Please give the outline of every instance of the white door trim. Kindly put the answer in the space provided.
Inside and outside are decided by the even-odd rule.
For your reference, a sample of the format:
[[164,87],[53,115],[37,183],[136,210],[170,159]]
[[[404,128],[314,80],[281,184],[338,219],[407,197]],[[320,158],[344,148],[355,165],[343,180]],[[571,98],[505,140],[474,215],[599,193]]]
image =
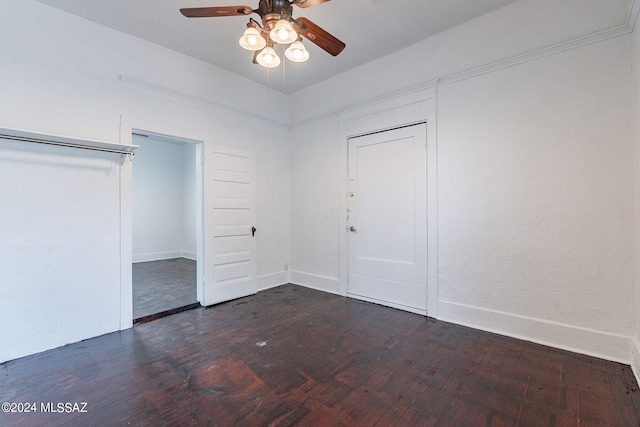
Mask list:
[[[396,98],[387,102],[379,103],[339,116],[340,124],[340,185],[341,193],[339,199],[339,263],[340,294],[346,297],[348,280],[348,241],[347,218],[348,176],[348,142],[350,137],[426,121],[427,125],[427,213],[428,217],[427,228],[428,271],[427,284],[427,316],[438,318],[438,243],[437,168],[437,134],[435,90],[425,90],[409,95],[405,98]],[[371,128],[371,123],[376,123],[376,128]]]
[[[124,330],[133,326],[132,256],[133,252],[132,231],[133,214],[132,203],[132,161],[127,160],[121,169],[120,186],[121,195],[120,230],[121,254],[121,297],[120,329]],[[195,143],[197,157],[201,157],[204,152],[204,146],[212,142],[211,136],[200,132],[178,128],[144,120],[129,117],[121,116],[120,131],[120,144],[132,145],[132,135],[134,131],[178,139]],[[203,181],[204,169],[201,162],[196,161],[196,171],[197,183],[196,187],[197,223],[197,293],[198,301],[202,304],[204,300],[204,242],[205,238],[204,221],[204,192]]]

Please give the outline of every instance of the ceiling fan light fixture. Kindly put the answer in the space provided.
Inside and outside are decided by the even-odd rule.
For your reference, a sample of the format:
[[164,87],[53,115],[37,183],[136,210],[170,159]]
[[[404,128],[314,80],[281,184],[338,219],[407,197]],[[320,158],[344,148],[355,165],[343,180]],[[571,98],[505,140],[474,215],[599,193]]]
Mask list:
[[257,51],[264,48],[266,45],[266,40],[262,36],[255,26],[248,25],[248,26],[243,35],[239,41],[240,46],[248,50],[253,51]]
[[258,54],[256,59],[258,63],[264,67],[269,68],[275,68],[282,62],[278,56],[275,51],[271,46],[267,46]]
[[273,28],[270,32],[270,38],[275,42],[281,44],[289,44],[295,41],[298,36],[290,23],[285,19],[280,19]]
[[222,6],[181,8],[179,13],[188,18],[247,16],[255,13],[260,17],[261,23],[250,17],[247,27],[239,41],[242,48],[253,52],[253,62],[268,68],[276,68],[282,61],[274,49],[276,43],[283,45],[284,60],[288,59],[293,62],[306,62],[309,58],[309,54],[302,42],[302,37],[335,57],[347,47],[344,43],[308,19],[303,17],[293,18],[293,10],[295,6],[305,9],[331,0],[253,0],[258,2],[258,6],[255,10],[248,6]]
[[306,49],[301,40],[298,39],[294,42],[287,48],[285,52],[285,56],[290,60],[294,62],[306,62],[309,58],[309,53]]

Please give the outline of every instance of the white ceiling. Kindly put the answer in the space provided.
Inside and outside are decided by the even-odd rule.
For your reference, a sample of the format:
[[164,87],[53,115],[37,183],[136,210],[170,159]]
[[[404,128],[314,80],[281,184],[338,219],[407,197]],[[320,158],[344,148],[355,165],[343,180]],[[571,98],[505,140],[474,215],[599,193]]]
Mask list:
[[[285,91],[291,93],[412,44],[511,3],[515,0],[334,0],[311,8],[294,8],[294,17],[306,17],[344,42],[347,47],[339,56],[333,57],[308,41],[304,42],[312,57],[305,63],[299,64],[286,61],[286,65],[270,71],[272,79],[284,75]],[[267,69],[252,63],[253,53],[242,49],[237,43],[248,21],[248,17],[185,18],[179,13],[180,8],[190,7],[246,5],[256,9],[258,0],[50,0],[36,0],[43,3],[114,29],[202,60],[262,84],[268,84]]]

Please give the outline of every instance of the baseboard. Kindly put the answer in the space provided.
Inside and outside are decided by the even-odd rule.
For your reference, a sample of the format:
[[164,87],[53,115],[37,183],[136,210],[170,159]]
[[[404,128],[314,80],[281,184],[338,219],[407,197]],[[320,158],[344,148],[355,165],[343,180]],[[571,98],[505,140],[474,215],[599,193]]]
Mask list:
[[[439,301],[438,312],[438,319],[478,329],[574,352],[622,363],[631,364],[631,337],[598,331],[550,321],[522,316],[446,301]],[[639,362],[636,366],[640,367],[640,356],[638,356]]]
[[184,258],[192,260],[197,260],[197,255],[195,252],[183,251],[170,251],[166,252],[151,253],[141,254],[134,254],[132,257],[132,263],[145,262],[156,261],[179,258]]
[[640,384],[640,343],[637,336],[632,338],[631,343],[632,350],[631,351],[632,355],[631,356],[631,367],[635,377],[638,384]]
[[289,272],[280,272],[257,277],[257,287],[258,291],[261,291],[269,289],[289,283]]
[[289,278],[291,283],[313,289],[335,294],[340,295],[340,283],[338,278],[332,278],[294,271],[290,271],[290,276]]

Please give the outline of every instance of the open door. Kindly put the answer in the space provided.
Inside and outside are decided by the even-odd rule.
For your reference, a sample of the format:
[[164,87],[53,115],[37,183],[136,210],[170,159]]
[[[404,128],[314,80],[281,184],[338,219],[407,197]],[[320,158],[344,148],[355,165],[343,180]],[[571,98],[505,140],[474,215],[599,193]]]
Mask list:
[[205,272],[204,305],[210,305],[257,293],[257,264],[256,260],[257,246],[255,172],[255,157],[253,152],[235,148],[215,145],[206,153],[205,171],[206,217],[205,234]]

